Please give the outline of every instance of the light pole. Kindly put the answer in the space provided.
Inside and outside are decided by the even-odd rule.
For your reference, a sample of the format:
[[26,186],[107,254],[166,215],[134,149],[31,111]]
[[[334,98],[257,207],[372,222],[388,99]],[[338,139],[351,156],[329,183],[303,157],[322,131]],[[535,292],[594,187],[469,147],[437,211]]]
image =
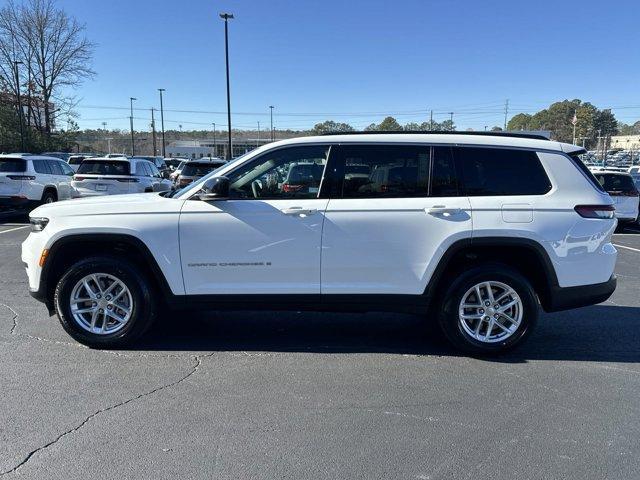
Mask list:
[[156,134],[155,123],[154,112],[155,108],[151,107],[151,125],[152,129],[153,147],[153,155],[155,156],[157,155],[157,151]]
[[274,141],[275,137],[274,139],[273,119],[273,111],[274,107],[272,104],[270,107],[269,105],[270,111],[270,137],[271,141]]
[[217,154],[216,137],[216,123],[214,122],[212,123],[213,127],[213,138],[214,150],[214,154],[217,158]]
[[24,64],[20,61],[14,61],[15,75],[16,86],[18,109],[19,123],[20,127],[21,143],[21,151],[25,153],[24,125],[23,127],[23,113],[21,101],[21,97],[18,67],[19,64]]
[[232,143],[231,122],[230,99],[230,91],[229,68],[228,40],[228,20],[234,18],[233,14],[227,13],[220,13],[219,16],[224,20],[225,28],[225,49],[226,71],[227,100],[228,131],[228,147],[227,158],[229,161],[232,157]]
[[130,119],[131,141],[131,146],[132,156],[135,156],[135,143],[134,139],[133,118],[133,102],[138,99],[134,97],[130,97]]
[[260,147],[259,146],[260,140],[260,121],[257,121],[257,139],[256,148]]
[[160,94],[161,118],[162,140],[162,152],[163,158],[166,157],[165,148],[165,131],[164,127],[163,106],[163,92],[166,90],[163,88],[159,88],[158,90]]

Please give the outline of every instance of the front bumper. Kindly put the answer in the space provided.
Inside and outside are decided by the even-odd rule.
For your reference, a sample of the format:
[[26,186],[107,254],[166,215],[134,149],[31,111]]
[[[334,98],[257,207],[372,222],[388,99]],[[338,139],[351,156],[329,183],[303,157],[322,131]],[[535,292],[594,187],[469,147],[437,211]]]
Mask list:
[[612,275],[608,281],[597,284],[568,287],[562,287],[556,286],[551,288],[550,295],[545,310],[548,312],[552,312],[565,310],[597,304],[605,301],[612,295],[616,288],[617,282],[616,276]]

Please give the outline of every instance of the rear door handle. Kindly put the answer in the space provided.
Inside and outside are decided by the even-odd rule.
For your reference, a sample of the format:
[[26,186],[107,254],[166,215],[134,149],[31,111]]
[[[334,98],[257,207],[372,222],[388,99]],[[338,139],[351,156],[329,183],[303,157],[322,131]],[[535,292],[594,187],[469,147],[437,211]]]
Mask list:
[[463,209],[457,208],[450,208],[441,205],[437,205],[426,209],[425,210],[427,214],[436,215],[441,215],[445,214],[454,215],[461,213]]
[[290,207],[282,210],[282,212],[286,215],[312,215],[316,213],[317,213],[317,209],[307,209],[300,207]]

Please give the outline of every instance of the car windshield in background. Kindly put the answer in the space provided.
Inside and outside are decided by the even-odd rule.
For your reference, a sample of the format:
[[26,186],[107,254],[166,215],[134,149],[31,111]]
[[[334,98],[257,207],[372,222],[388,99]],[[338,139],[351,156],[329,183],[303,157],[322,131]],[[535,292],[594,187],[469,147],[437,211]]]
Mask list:
[[193,176],[197,177],[206,175],[215,170],[225,164],[211,163],[187,163],[182,170],[182,176]]
[[85,160],[79,167],[77,173],[80,174],[116,175],[130,175],[130,165],[128,161],[105,161]]
[[19,159],[8,159],[0,159],[0,172],[22,172],[26,171],[26,164],[25,160]]
[[633,180],[630,176],[626,175],[606,174],[600,174],[596,173],[595,176],[598,181],[603,187],[607,192],[614,192],[618,191],[623,192],[628,192],[636,190]]

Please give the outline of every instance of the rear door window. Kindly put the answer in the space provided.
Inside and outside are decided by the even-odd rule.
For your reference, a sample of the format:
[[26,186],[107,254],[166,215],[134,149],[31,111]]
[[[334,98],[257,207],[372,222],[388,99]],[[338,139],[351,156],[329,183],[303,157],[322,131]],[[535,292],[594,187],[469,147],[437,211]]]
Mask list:
[[451,147],[434,147],[433,151],[431,181],[431,189],[430,196],[437,197],[451,197],[459,195],[459,182]]
[[454,147],[454,153],[461,172],[464,193],[469,196],[507,196],[530,195],[543,195],[551,190],[552,185],[536,153],[532,151],[474,147]]
[[26,172],[26,161],[22,159],[0,158],[0,172]]
[[430,162],[430,145],[342,145],[340,149],[340,156],[337,169],[343,173],[339,175],[342,179],[342,198],[385,198],[424,197],[428,196]]
[[48,165],[50,170],[53,175],[61,176],[63,175],[63,171],[59,161],[55,160],[47,160]]
[[604,174],[605,173],[600,174],[596,173],[595,176],[606,192],[611,193],[627,193],[634,192],[636,189],[632,177],[628,175]]
[[35,172],[37,173],[44,174],[52,174],[48,161],[42,160],[32,160]]
[[128,161],[107,161],[85,160],[79,167],[77,173],[80,174],[116,175],[130,175],[130,165]]

